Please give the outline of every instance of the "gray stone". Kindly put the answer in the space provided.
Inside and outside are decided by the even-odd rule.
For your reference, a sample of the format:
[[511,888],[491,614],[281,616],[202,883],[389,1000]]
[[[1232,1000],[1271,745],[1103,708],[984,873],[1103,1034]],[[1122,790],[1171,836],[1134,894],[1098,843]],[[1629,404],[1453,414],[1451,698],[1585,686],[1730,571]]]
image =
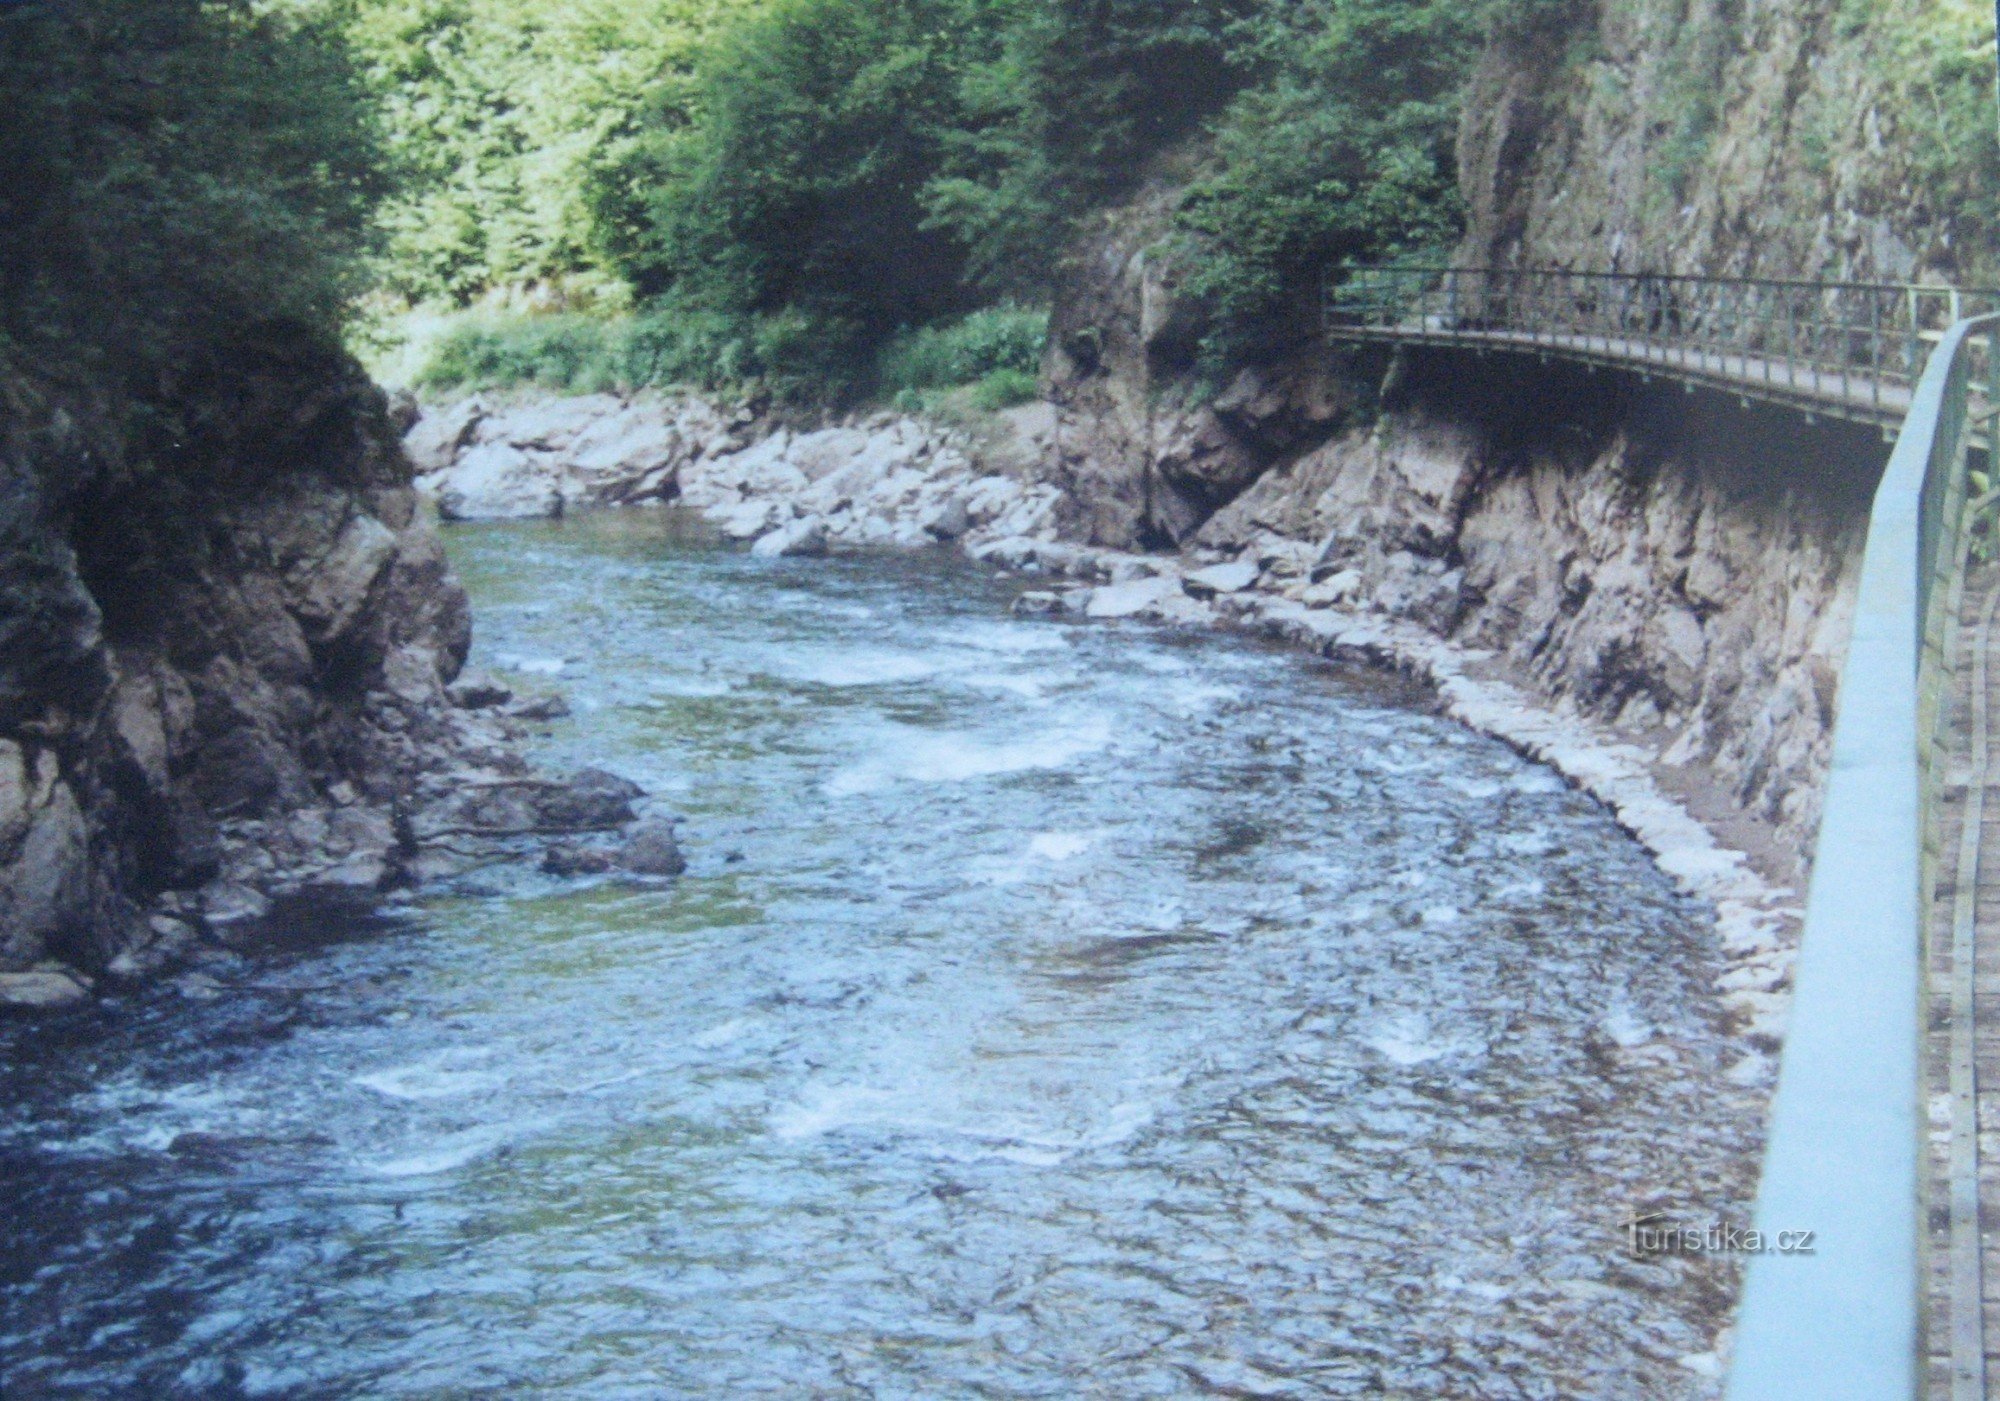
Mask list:
[[808,517],[777,528],[759,538],[751,548],[752,555],[760,558],[799,557],[822,557],[827,554],[829,536],[826,522],[818,517]]
[[1256,563],[1244,560],[1208,566],[1185,575],[1185,583],[1188,590],[1199,598],[1239,592],[1250,587],[1257,581],[1260,571]]
[[504,684],[484,673],[468,673],[446,688],[446,694],[454,706],[467,710],[482,710],[506,705],[514,699],[514,692]]
[[1179,581],[1173,578],[1151,577],[1105,586],[1092,591],[1085,612],[1092,619],[1115,619],[1135,616],[1158,609],[1168,598],[1181,593]]
[[1068,611],[1062,596],[1053,592],[1037,590],[1022,592],[1013,602],[1009,611],[1018,616],[1046,616],[1059,615]]
[[611,870],[614,864],[611,854],[600,849],[566,844],[560,844],[547,848],[540,868],[546,873],[566,878],[595,874],[602,874]]
[[271,910],[271,901],[263,893],[248,885],[228,882],[217,882],[203,889],[203,920],[210,934],[223,943],[237,946],[255,936],[261,929]]
[[961,538],[973,527],[970,510],[962,497],[954,495],[943,502],[931,518],[924,522],[922,528],[932,537],[942,542],[952,542]]
[[668,820],[653,819],[640,824],[631,834],[616,856],[618,865],[625,870],[636,874],[660,876],[678,876],[686,870],[687,864],[678,843],[674,824]]
[[78,975],[49,969],[40,969],[23,972],[0,973],[0,1008],[27,1011],[49,1010],[79,1004],[88,999],[89,991]]
[[155,914],[145,921],[133,946],[121,953],[110,962],[106,971],[113,979],[131,982],[153,979],[184,960],[192,953],[198,942],[196,930],[188,921],[162,914]]
[[533,801],[539,826],[544,830],[594,830],[621,826],[634,820],[633,802],[644,795],[644,790],[630,781],[599,769],[580,770],[562,784],[540,786]]
[[518,719],[537,722],[551,721],[571,715],[571,709],[566,699],[559,695],[546,695],[538,697],[524,698],[508,707],[506,713]]
[[471,398],[443,408],[423,412],[404,437],[403,446],[418,475],[437,472],[450,467],[463,449],[473,441],[474,432],[486,415],[486,407],[481,399]]
[[509,442],[480,444],[464,453],[436,485],[438,512],[445,520],[516,519],[557,517],[563,513],[562,470],[553,454],[527,451]]

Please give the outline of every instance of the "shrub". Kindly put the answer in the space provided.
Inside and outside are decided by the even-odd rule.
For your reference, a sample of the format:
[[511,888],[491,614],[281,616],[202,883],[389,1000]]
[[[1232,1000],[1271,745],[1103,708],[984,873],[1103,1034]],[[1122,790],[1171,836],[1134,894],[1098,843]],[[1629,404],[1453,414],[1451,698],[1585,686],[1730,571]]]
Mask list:
[[1010,305],[976,311],[956,322],[901,332],[885,345],[878,359],[877,380],[884,391],[892,393],[907,389],[945,388],[966,385],[1000,372],[1027,378],[1032,387],[1047,335],[1047,313]]
[[529,384],[581,392],[596,392],[613,388],[626,381],[628,329],[624,322],[578,315],[551,316],[469,317],[455,323],[437,340],[415,378],[418,386],[484,388]]
[[756,356],[750,330],[738,319],[712,312],[656,309],[635,319],[626,338],[624,360],[626,379],[633,385],[677,385],[716,390],[743,382],[756,372]]
[[1032,401],[1038,393],[1038,378],[1036,374],[1012,367],[993,370],[972,386],[970,398],[975,407],[988,411],[997,411]]

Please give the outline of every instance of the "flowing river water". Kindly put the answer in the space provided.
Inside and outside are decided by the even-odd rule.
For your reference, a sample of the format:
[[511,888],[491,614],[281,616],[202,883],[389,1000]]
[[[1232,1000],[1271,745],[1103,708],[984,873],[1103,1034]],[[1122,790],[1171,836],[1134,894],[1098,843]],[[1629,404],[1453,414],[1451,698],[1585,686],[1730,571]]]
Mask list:
[[1380,679],[1230,635],[1010,618],[1011,582],[939,553],[768,562],[709,546],[662,513],[456,529],[451,534],[480,628],[475,660],[518,685],[560,687],[575,708],[539,745],[545,760],[622,771],[683,817],[692,870],[676,883],[545,877],[529,863],[486,870],[365,928],[304,936],[280,952],[192,978],[53,1022],[0,1026],[0,1393],[8,1397],[593,1397],[1708,1396],[1736,1273],[1725,1259],[1629,1257],[1626,1220],[1655,1207],[1697,1222],[1739,1216],[1752,1187],[1761,1108],[1713,1007],[1718,957],[1706,922],[1592,800]]

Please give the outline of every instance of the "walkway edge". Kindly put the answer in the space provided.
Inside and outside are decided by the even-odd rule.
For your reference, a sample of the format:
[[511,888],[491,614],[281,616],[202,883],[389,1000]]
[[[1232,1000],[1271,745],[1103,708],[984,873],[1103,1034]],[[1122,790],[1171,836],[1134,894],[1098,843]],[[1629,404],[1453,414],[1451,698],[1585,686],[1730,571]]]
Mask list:
[[1759,1232],[1813,1231],[1815,1254],[1757,1254],[1749,1262],[1727,1395],[1734,1401],[1880,1401],[1916,1395],[1919,1375],[1919,1057],[1924,861],[1920,669],[1937,566],[1956,557],[1958,481],[1964,451],[1965,348],[1969,336],[2000,324],[1992,317],[1954,324],[1930,360],[1875,497],[1839,702],[1829,778],[1755,1223]]

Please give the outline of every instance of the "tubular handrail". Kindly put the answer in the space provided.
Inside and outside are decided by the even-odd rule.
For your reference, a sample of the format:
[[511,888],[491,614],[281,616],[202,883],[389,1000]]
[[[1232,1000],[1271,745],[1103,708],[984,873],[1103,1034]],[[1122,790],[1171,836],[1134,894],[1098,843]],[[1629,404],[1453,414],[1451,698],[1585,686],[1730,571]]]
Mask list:
[[1924,1113],[1921,1067],[1926,930],[1935,881],[1931,851],[1941,778],[1935,770],[1947,631],[1956,623],[1950,587],[1965,532],[1966,470],[1980,361],[1990,377],[2000,314],[1955,321],[1930,355],[1874,500],[1839,699],[1832,756],[1755,1223],[1768,1240],[1779,1231],[1813,1231],[1816,1254],[1755,1254],[1746,1275],[1727,1393],[1732,1401],[1912,1398],[1921,1380]]
[[1823,402],[1858,410],[1885,423],[1900,419],[1932,346],[1948,326],[1973,314],[2000,311],[2000,291],[1982,288],[1534,268],[1383,265],[1345,267],[1328,276],[1322,295],[1322,328],[1329,339],[1381,339],[1528,347],[1590,360],[1637,364],[1785,399]]

